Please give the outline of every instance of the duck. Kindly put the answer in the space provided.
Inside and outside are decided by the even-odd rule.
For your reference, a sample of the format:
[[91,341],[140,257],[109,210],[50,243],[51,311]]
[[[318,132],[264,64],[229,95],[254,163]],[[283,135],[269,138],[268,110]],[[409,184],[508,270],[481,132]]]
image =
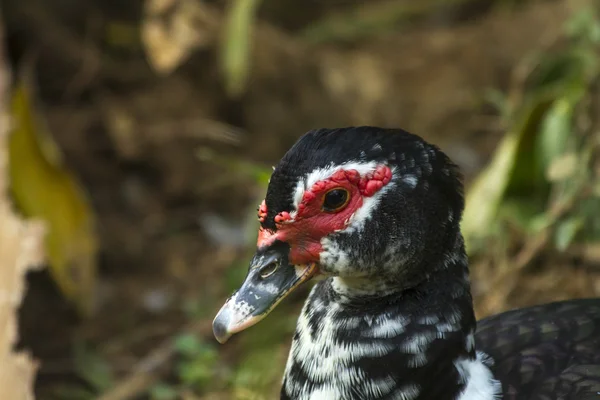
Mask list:
[[470,285],[469,265],[460,223],[464,207],[463,185],[460,170],[439,148],[420,137],[400,129],[363,126],[332,129],[314,129],[302,135],[273,169],[264,200],[258,208],[259,229],[256,249],[243,284],[225,303],[213,321],[213,334],[220,343],[260,321],[290,293],[316,276],[322,278],[313,286],[299,316],[283,378],[280,400],[565,400],[600,399],[600,299],[575,299],[509,311],[476,321]]

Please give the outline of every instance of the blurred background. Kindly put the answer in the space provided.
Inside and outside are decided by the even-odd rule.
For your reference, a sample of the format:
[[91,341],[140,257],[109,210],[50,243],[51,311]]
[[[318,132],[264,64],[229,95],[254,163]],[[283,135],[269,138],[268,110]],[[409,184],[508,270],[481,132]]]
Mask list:
[[[154,399],[276,399],[297,315],[310,285],[295,292],[264,321],[220,347],[211,335],[211,321],[219,307],[243,279],[256,241],[256,209],[263,197],[271,168],[300,135],[313,128],[364,125],[401,127],[439,145],[463,170],[467,186],[467,209],[463,224],[471,260],[474,299],[479,317],[509,309],[553,300],[600,296],[600,4],[589,0],[1,0],[4,43],[2,113],[1,151],[8,154],[8,164],[0,164],[0,175],[10,180],[0,202],[46,230],[30,233],[43,249],[44,262],[2,258],[9,246],[0,247],[0,268],[18,271],[24,263],[40,267],[27,273],[22,303],[17,312],[18,349],[28,351],[38,363],[37,376],[32,382],[37,399]],[[3,219],[1,230],[30,254],[27,236],[20,237]]]

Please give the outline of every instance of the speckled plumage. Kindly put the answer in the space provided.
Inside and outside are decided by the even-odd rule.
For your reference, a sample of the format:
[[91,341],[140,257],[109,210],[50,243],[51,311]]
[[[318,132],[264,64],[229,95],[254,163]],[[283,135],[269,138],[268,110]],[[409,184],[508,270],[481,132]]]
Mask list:
[[[286,369],[281,399],[456,399],[466,388],[469,379],[462,379],[456,363],[460,361],[479,362],[472,342],[468,338],[475,325],[468,280],[466,280],[467,265],[465,257],[454,257],[442,266],[435,279],[428,280],[413,288],[381,297],[376,294],[358,299],[344,299],[333,287],[337,278],[330,278],[317,284],[313,289],[300,316]],[[462,240],[456,246],[462,249]],[[327,395],[320,393],[328,389]]]

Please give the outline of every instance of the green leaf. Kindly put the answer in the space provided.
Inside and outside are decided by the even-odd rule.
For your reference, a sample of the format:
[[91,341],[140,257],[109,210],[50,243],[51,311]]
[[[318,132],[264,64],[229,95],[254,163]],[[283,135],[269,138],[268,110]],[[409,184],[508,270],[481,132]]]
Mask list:
[[585,234],[584,239],[592,241],[600,241],[600,219],[598,216],[598,210],[600,210],[600,194],[583,200],[579,206],[577,212],[585,222]]
[[216,371],[215,366],[218,360],[218,353],[214,346],[196,339],[193,335],[186,334],[180,336],[176,342],[176,347],[186,358],[178,364],[177,369],[179,377],[184,384],[196,388],[203,388],[210,384],[215,375]]
[[[590,181],[589,162],[586,157],[587,146],[582,141],[582,135],[575,135],[575,113],[580,112],[579,105],[600,72],[600,60],[596,45],[592,43],[600,26],[597,15],[590,11],[575,16],[569,29],[573,39],[568,47],[561,51],[543,54],[532,59],[534,67],[523,85],[523,100],[518,103],[505,105],[497,94],[493,97],[503,110],[512,110],[509,116],[513,121],[508,132],[498,147],[490,164],[475,180],[467,194],[463,228],[468,249],[472,249],[474,239],[490,236],[499,225],[500,218],[506,219],[529,232],[543,230],[557,223],[545,212],[549,202],[568,202]],[[567,246],[581,227],[572,220],[559,228],[557,234],[557,246],[562,247]],[[521,203],[525,198],[534,206],[524,209]]]
[[537,151],[540,168],[547,173],[554,160],[558,159],[563,154],[567,148],[568,140],[572,133],[573,104],[564,97],[555,101],[549,109],[542,121],[537,141]]
[[588,40],[593,43],[597,43],[600,42],[600,23],[596,11],[593,7],[589,6],[583,8],[573,15],[567,22],[565,26],[565,30],[568,36],[575,39],[579,39]]
[[[358,40],[398,30],[399,26],[406,25],[411,22],[420,19],[437,12],[441,5],[439,0],[404,1],[388,0],[373,2],[359,2],[355,5],[343,8],[341,12],[337,12],[332,15],[327,15],[311,24],[300,33],[301,37],[307,41],[317,43]],[[443,0],[443,7],[458,7],[470,0]]]
[[206,360],[195,360],[188,362],[184,362],[179,365],[178,368],[179,377],[184,384],[197,388],[201,388],[206,386],[214,375],[214,362],[209,362]]
[[493,106],[499,113],[502,118],[506,118],[510,116],[511,111],[510,107],[510,103],[508,100],[508,96],[503,92],[495,88],[487,89],[484,95],[485,100]]
[[[570,125],[569,114],[565,115],[565,105],[555,99],[564,97],[571,113],[575,103],[581,95],[579,80],[574,82],[573,76],[565,73],[571,68],[569,63],[565,62],[560,69],[556,63],[554,68],[547,68],[542,74],[538,73],[537,84],[541,86],[528,94],[522,104],[513,107],[521,110],[514,123],[497,148],[491,162],[479,175],[472,184],[466,197],[466,206],[462,225],[467,247],[470,248],[474,239],[488,236],[489,230],[497,219],[500,205],[507,199],[513,197],[520,198],[529,197],[536,201],[543,200],[547,197],[549,185],[545,175],[545,162],[550,162],[557,153],[564,151],[570,130],[563,127]],[[554,105],[553,117],[548,117],[548,112]],[[536,212],[543,213],[543,205]],[[542,153],[545,158],[541,161]]]
[[114,385],[114,377],[113,372],[108,361],[95,351],[84,343],[78,341],[74,346],[74,362],[77,373],[91,385],[98,392],[102,392],[108,389]]
[[547,178],[550,182],[561,182],[567,179],[572,177],[576,172],[578,167],[578,154],[574,152],[569,152],[553,159],[548,166],[546,170],[546,174]]
[[246,399],[270,399],[275,398],[273,391],[280,381],[288,349],[287,345],[290,341],[296,325],[298,308],[289,302],[284,302],[275,308],[267,318],[259,324],[247,331],[239,338],[241,342],[240,347],[243,351],[231,383],[235,391],[242,389],[246,392]]
[[526,197],[522,198],[507,198],[501,203],[498,209],[498,219],[504,222],[507,222],[523,231],[534,232],[538,227],[540,217],[540,210],[543,209],[545,202],[535,198],[536,197]]
[[556,228],[555,235],[555,245],[559,251],[565,251],[568,247],[573,241],[584,225],[583,219],[579,216],[575,216],[566,219],[558,224]]
[[152,400],[174,400],[178,398],[178,391],[175,387],[163,383],[159,383],[153,387],[150,392],[150,396]]
[[260,3],[260,0],[231,0],[230,7],[227,13],[227,19],[225,23],[224,40],[221,49],[221,66],[224,74],[226,85],[226,91],[232,97],[239,97],[245,90],[249,74],[250,66],[250,58],[252,31],[256,11]]
[[461,226],[468,250],[475,239],[488,236],[490,230],[498,216],[499,207],[507,195],[529,195],[542,192],[544,182],[540,182],[534,160],[531,154],[533,153],[539,122],[549,103],[546,97],[550,95],[546,92],[541,92],[523,108],[524,110],[512,129],[504,137],[497,147],[491,162],[477,177],[471,185],[467,194],[465,210]]
[[46,399],[51,400],[89,400],[96,399],[97,395],[93,393],[93,391],[88,388],[81,387],[74,384],[58,384],[53,387],[45,397]]
[[515,162],[516,152],[519,141],[518,135],[513,133],[505,136],[499,145],[490,164],[479,175],[472,184],[467,194],[465,210],[461,225],[468,249],[472,246],[468,245],[476,236],[485,236],[489,227],[496,216],[498,211],[498,207],[506,189],[509,181],[511,168]]
[[532,218],[529,222],[528,230],[532,233],[539,233],[547,229],[554,224],[556,220],[550,213],[544,212]]
[[224,167],[233,172],[245,175],[250,177],[258,184],[266,188],[272,172],[271,169],[257,163],[249,162],[241,159],[220,154],[208,147],[199,147],[196,152],[197,159],[207,162],[211,162]]
[[174,341],[174,348],[182,355],[190,357],[194,357],[202,351],[202,347],[205,345],[196,335],[188,333],[184,333],[176,337]]

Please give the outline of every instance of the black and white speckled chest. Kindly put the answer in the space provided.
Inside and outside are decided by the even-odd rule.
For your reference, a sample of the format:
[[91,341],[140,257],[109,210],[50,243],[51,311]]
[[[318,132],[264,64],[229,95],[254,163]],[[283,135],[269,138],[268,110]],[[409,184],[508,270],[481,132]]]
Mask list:
[[[472,331],[475,322],[467,283],[458,278],[456,274],[448,274],[449,279],[444,286],[432,282],[388,298],[364,299],[359,305],[341,299],[332,288],[335,277],[318,283],[312,290],[299,319],[286,369],[281,399],[373,400],[396,399],[408,400],[421,399],[492,399],[496,388],[488,369],[476,356]],[[467,392],[471,370],[478,368],[482,370],[491,394],[486,397],[459,397]],[[427,301],[431,298],[439,299],[435,304]],[[459,291],[461,298],[443,302],[457,296]]]

